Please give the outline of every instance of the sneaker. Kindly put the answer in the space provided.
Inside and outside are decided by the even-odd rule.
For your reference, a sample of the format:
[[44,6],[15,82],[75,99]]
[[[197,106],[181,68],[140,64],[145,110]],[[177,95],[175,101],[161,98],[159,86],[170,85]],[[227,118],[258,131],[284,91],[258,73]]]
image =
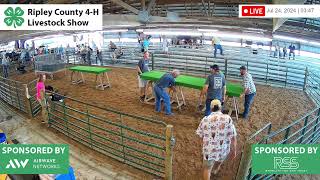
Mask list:
[[173,116],[175,114],[173,113],[167,114],[166,112],[166,116]]

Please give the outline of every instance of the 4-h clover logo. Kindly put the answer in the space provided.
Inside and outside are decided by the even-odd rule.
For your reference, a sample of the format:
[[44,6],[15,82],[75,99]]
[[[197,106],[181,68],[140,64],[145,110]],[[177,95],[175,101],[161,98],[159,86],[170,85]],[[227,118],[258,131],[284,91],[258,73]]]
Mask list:
[[11,7],[9,7],[5,10],[4,14],[7,16],[4,20],[4,22],[5,22],[7,26],[12,26],[13,24],[14,28],[16,28],[16,24],[18,26],[20,26],[24,23],[24,19],[20,16],[23,16],[24,12],[20,7],[16,7],[15,10]]

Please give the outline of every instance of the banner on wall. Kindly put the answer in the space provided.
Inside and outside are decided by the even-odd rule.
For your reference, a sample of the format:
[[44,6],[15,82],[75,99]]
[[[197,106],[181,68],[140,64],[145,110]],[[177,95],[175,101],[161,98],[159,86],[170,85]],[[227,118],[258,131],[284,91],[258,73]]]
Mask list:
[[0,9],[0,30],[102,30],[103,22],[103,11],[102,4],[60,4],[56,5],[36,4],[1,4]]

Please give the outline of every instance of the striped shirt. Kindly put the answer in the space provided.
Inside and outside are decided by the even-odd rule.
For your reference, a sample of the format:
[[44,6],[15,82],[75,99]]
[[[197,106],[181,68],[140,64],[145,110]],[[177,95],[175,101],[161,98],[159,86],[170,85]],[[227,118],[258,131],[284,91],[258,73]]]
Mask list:
[[251,74],[247,73],[244,75],[243,76],[243,86],[245,89],[249,89],[248,95],[249,94],[251,94],[256,92],[256,88],[253,80]]

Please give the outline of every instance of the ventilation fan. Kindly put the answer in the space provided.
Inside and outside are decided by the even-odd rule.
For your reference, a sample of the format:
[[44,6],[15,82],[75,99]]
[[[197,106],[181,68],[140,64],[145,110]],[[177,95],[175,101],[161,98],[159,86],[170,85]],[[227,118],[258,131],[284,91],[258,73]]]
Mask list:
[[138,18],[138,19],[141,23],[145,23],[149,22],[150,18],[149,13],[148,15],[148,11],[139,11]]

